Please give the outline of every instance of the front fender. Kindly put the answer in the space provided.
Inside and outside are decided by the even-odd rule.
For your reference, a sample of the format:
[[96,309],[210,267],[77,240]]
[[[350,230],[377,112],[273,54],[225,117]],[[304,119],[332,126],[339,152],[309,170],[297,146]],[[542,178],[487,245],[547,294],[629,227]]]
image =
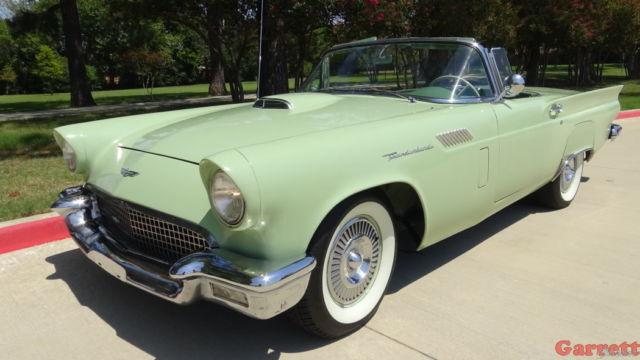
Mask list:
[[363,131],[367,132],[368,137],[382,139],[389,135],[387,125],[365,129],[356,127],[295,138],[239,149],[250,162],[254,170],[261,193],[261,220],[252,227],[261,234],[262,240],[254,244],[262,255],[271,259],[299,257],[304,254],[314,233],[327,214],[338,204],[352,195],[385,184],[400,182],[405,183],[414,188],[424,203],[425,199],[412,175],[424,166],[424,158],[419,155],[406,157],[400,160],[389,161],[384,155],[390,149],[402,149],[407,143],[400,138],[391,140],[394,144],[381,144],[374,141],[361,143],[355,146],[345,139],[361,137]]

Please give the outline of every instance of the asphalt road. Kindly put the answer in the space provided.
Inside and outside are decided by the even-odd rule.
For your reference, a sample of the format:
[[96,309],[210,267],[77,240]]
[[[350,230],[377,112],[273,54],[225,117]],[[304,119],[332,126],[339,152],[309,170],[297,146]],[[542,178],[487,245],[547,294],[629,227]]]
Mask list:
[[561,358],[555,351],[556,342],[563,340],[585,344],[616,344],[640,340],[640,140],[640,118],[620,121],[624,129],[621,137],[604,148],[586,168],[578,197],[568,209],[553,212],[519,202],[476,226],[419,253],[400,254],[390,291],[376,316],[365,328],[339,341],[320,340],[305,334],[282,317],[266,321],[253,320],[208,302],[186,307],[176,306],[128,286],[112,278],[84,257],[69,239],[0,256],[0,359],[204,359],[546,359]]

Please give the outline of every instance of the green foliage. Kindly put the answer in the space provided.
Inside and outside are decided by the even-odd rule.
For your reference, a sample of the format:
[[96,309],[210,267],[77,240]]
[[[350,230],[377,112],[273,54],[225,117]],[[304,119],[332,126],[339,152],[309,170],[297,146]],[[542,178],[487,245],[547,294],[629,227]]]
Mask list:
[[159,51],[150,51],[143,48],[131,50],[124,54],[122,58],[124,64],[127,66],[138,76],[142,83],[143,88],[152,96],[156,78],[161,71],[165,69],[171,64],[172,60],[167,52]]
[[55,89],[60,89],[67,80],[66,62],[64,58],[56,53],[53,49],[45,45],[40,45],[36,54],[34,66],[31,70],[33,75],[40,78],[46,91],[53,93]]
[[[548,0],[525,1],[507,0],[313,0],[301,1],[275,0],[267,3],[266,11],[284,22],[286,49],[286,75],[293,78],[296,89],[311,69],[321,52],[332,44],[376,36],[380,38],[411,36],[450,36],[473,37],[490,46],[497,45],[509,47],[514,65],[528,72],[529,80],[543,84],[547,65],[553,62],[568,63],[567,78],[574,84],[587,85],[602,80],[603,62],[624,61],[627,76],[640,78],[640,3],[636,0],[565,0],[560,2]],[[94,89],[128,88],[143,85],[149,89],[152,82],[158,86],[200,83],[208,80],[212,59],[222,59],[224,75],[233,93],[243,90],[243,81],[257,77],[259,0],[202,0],[77,0],[89,74]],[[6,21],[0,21],[0,88],[6,92],[40,92],[63,91],[67,86],[62,79],[57,54],[64,55],[63,37],[57,0],[7,0],[14,16]],[[53,68],[44,71],[45,63]]]

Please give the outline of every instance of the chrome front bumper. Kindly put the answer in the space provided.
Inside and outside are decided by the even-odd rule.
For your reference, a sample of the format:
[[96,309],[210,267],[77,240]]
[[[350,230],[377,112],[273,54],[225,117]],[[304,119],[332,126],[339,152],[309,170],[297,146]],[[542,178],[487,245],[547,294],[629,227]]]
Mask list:
[[82,186],[67,189],[60,193],[59,200],[52,205],[52,209],[65,218],[70,233],[86,256],[109,273],[122,281],[177,304],[189,304],[201,298],[224,305],[254,318],[267,319],[285,311],[297,303],[305,293],[311,273],[317,263],[313,257],[307,257],[279,269],[269,269],[263,261],[248,258],[220,249],[214,249],[205,253],[195,253],[181,259],[167,269],[155,263],[130,254],[112,238],[101,223],[100,214],[95,198],[92,193]]

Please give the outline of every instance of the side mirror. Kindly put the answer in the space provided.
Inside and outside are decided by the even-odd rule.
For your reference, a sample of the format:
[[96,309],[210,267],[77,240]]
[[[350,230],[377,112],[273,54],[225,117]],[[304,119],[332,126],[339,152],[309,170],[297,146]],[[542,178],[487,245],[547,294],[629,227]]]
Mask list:
[[525,79],[521,75],[517,74],[511,74],[506,80],[506,84],[504,92],[504,98],[512,98],[517,96],[524,90],[525,86]]

